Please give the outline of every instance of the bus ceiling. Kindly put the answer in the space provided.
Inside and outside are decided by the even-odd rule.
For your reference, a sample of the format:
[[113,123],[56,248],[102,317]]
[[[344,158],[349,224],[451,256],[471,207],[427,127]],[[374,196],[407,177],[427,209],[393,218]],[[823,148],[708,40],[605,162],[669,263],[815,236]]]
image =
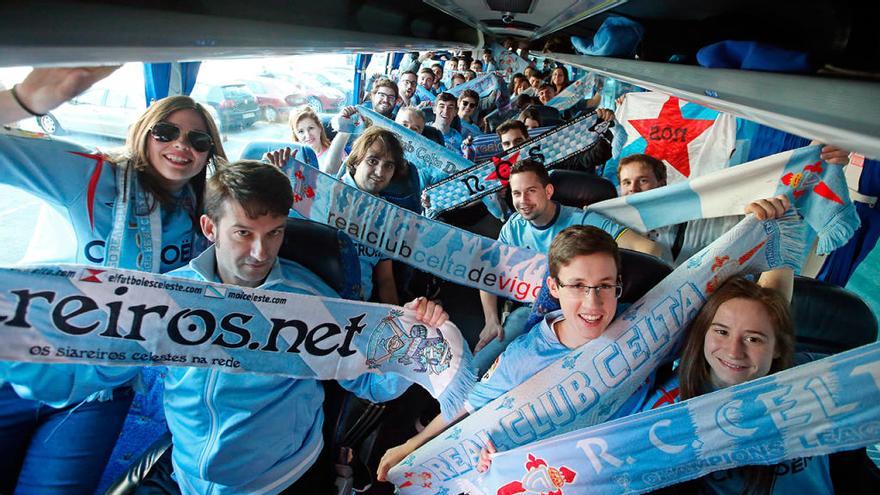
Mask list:
[[[381,0],[341,0],[305,1],[253,0],[244,4],[236,0],[214,0],[202,2],[161,2],[161,8],[143,8],[139,0],[60,2],[18,2],[5,6],[0,21],[0,66],[37,65],[76,65],[136,61],[157,62],[256,57],[335,52],[377,52],[476,48],[486,39],[511,37],[536,53],[550,41],[550,46],[564,46],[571,35],[591,37],[609,14],[625,15],[644,24],[646,33],[639,47],[639,60],[589,57],[555,52],[548,57],[655,90],[665,92],[807,137],[818,139],[880,157],[880,83],[880,35],[868,6],[855,0],[818,0],[805,9],[801,0],[665,0],[431,0],[419,1]],[[701,68],[693,60],[697,48],[724,39],[756,40],[806,52],[827,67],[842,67],[838,78]],[[663,63],[677,56],[682,64]]]

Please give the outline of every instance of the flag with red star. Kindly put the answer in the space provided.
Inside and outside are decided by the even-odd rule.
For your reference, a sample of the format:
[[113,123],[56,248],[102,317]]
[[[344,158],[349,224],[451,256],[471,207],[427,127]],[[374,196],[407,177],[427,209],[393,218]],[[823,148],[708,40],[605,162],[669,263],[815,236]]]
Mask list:
[[727,167],[736,145],[737,122],[735,117],[682,100],[676,97],[654,92],[628,93],[616,113],[616,120],[620,125],[615,137],[615,154],[606,167],[606,175],[616,181],[617,164],[620,159],[633,154],[642,153],[662,160],[667,166],[667,183],[673,183],[699,176]]

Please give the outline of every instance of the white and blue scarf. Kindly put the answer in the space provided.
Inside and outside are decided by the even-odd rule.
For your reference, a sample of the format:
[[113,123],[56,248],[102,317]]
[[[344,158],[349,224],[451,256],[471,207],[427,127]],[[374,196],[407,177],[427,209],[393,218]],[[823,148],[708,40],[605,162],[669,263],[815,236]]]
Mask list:
[[126,270],[70,265],[50,265],[20,268],[0,268],[4,287],[0,293],[0,326],[4,334],[4,344],[0,350],[0,360],[52,363],[56,362],[135,366],[167,365],[209,367],[231,372],[258,372],[313,379],[352,379],[366,373],[393,373],[424,388],[439,401],[447,418],[459,410],[475,380],[467,343],[452,323],[430,329],[416,321],[412,310],[385,305],[240,287]]
[[[754,273],[796,264],[802,241],[798,219],[791,216],[779,220],[760,222],[750,216],[677,269],[616,319],[600,337],[574,350],[567,356],[528,379],[519,386],[486,405],[417,450],[389,472],[389,479],[401,487],[414,476],[427,472],[433,482],[430,490],[412,484],[403,494],[432,494],[442,486],[454,493],[471,490],[477,475],[475,468],[480,449],[489,437],[500,451],[513,449],[529,443],[601,423],[613,415],[658,366],[673,359],[684,330],[716,287],[732,276],[744,272]],[[522,475],[521,463],[515,469],[498,470],[501,479],[519,479]]]

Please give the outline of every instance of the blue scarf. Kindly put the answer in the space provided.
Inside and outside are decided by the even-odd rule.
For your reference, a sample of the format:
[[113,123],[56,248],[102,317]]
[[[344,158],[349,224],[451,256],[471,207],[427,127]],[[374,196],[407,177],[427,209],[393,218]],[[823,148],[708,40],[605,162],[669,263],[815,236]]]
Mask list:
[[[428,472],[433,481],[433,491],[444,485],[457,494],[465,486],[461,480],[475,480],[477,454],[488,436],[500,450],[508,450],[542,439],[601,423],[613,415],[659,365],[672,359],[687,325],[699,310],[712,290],[729,277],[742,272],[760,272],[796,263],[802,241],[797,219],[793,217],[763,222],[749,217],[677,269],[616,319],[600,337],[570,352],[568,356],[549,366],[512,390],[486,405],[417,450],[389,472],[389,479],[400,486],[416,473]],[[522,477],[521,463],[517,462],[517,471],[506,470],[501,474],[509,479]],[[414,487],[403,493],[434,493]]]

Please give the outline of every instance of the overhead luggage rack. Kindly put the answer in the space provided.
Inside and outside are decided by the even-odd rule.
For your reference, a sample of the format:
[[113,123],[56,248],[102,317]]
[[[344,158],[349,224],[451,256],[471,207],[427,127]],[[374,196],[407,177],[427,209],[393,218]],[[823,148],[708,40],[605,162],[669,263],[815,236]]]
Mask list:
[[827,77],[726,69],[712,69],[701,67],[634,60],[555,53],[550,53],[549,58],[652,90],[665,93],[798,135],[831,144],[875,158],[880,158],[880,83]]

